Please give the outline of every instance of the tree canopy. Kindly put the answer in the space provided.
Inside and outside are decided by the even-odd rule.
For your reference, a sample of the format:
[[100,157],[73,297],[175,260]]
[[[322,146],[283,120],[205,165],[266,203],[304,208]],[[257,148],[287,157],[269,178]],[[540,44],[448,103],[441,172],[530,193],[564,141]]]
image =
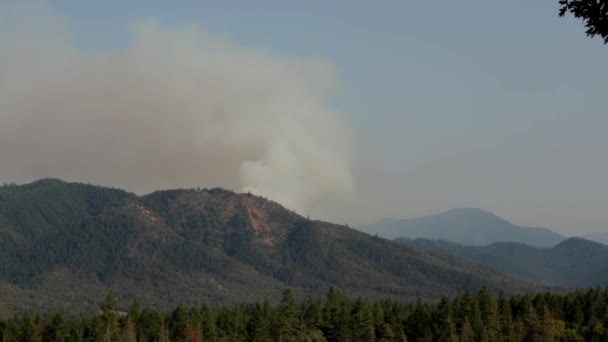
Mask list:
[[117,304],[114,297],[108,296],[99,306],[101,310],[97,314],[88,316],[58,313],[51,315],[42,315],[32,312],[0,321],[0,341],[84,341],[144,341],[151,342],[166,341],[217,342],[236,341],[240,342],[251,341],[346,342],[463,341],[518,341],[608,341],[608,288],[598,288],[567,293],[540,293],[507,297],[503,292],[498,295],[486,287],[476,293],[464,292],[457,296],[432,303],[421,301],[407,303],[391,300],[368,301],[362,298],[352,299],[334,288],[329,289],[326,296],[298,301],[296,292],[290,289],[284,290],[282,298],[272,298],[273,304],[262,302],[224,306],[210,306],[203,304],[199,307],[179,306],[171,311],[161,312],[142,307],[136,302],[128,309]]
[[582,18],[587,29],[586,33],[588,37],[593,37],[597,35],[603,38],[605,44],[608,44],[608,1],[604,0],[560,0],[559,3],[561,7],[560,8],[559,14],[562,18],[568,11],[577,18]]

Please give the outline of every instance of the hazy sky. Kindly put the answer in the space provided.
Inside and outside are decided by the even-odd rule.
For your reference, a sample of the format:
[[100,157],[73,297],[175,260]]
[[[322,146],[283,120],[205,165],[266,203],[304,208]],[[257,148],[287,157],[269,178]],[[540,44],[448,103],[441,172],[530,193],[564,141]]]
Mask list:
[[[520,1],[249,1],[70,1],[54,0],[19,9],[17,17],[26,17],[0,33],[0,53],[15,51],[14,58],[0,58],[0,124],[5,127],[4,140],[0,135],[0,180],[24,182],[44,175],[125,187],[138,192],[173,186],[224,186],[260,192],[309,213],[341,223],[365,223],[381,217],[410,217],[439,212],[455,207],[481,207],[517,224],[544,226],[569,235],[608,230],[608,111],[607,107],[608,49],[599,39],[586,39],[583,25],[576,20],[559,18],[557,0]],[[110,142],[100,137],[85,148],[73,147],[98,130],[109,133],[116,122],[105,118],[106,114],[124,122]],[[71,158],[79,153],[99,156],[101,161],[130,166],[101,172],[93,160],[80,167]],[[41,47],[40,58],[23,61],[23,51],[14,41],[60,42]],[[30,125],[45,108],[56,113],[34,129]],[[34,66],[55,58],[60,60],[52,71],[37,72]],[[149,120],[159,126],[147,137],[138,120]],[[149,92],[138,91],[147,81],[163,83]],[[175,119],[162,116],[179,110],[184,102],[187,109]],[[228,136],[215,137],[212,127],[225,127]],[[30,141],[53,135],[39,146]],[[178,165],[179,170],[163,169],[161,164]],[[63,140],[65,132],[85,132]],[[102,152],[109,146],[115,151],[127,146],[121,153]],[[4,0],[3,10],[18,2]],[[69,129],[55,122],[75,122]],[[203,96],[187,87],[205,89]],[[96,113],[82,119],[81,111]],[[152,95],[156,101],[140,105]],[[65,60],[74,65],[68,73]],[[39,162],[41,153],[50,160]],[[196,158],[185,163],[177,158]],[[70,75],[63,79],[59,69]],[[133,93],[133,100],[122,98]]]

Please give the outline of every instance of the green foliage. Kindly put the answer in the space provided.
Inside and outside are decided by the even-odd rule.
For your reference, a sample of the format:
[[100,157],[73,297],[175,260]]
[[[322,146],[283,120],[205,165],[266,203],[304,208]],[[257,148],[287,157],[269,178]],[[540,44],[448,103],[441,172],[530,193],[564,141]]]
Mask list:
[[543,293],[507,298],[503,293],[497,297],[487,288],[475,293],[463,293],[451,299],[445,297],[437,303],[422,302],[406,303],[390,300],[368,302],[360,298],[352,300],[339,290],[330,289],[325,297],[316,299],[309,298],[298,304],[293,289],[284,290],[279,304],[274,306],[264,302],[226,306],[191,308],[180,306],[169,312],[159,312],[133,305],[127,314],[115,310],[115,299],[108,295],[100,306],[101,310],[97,315],[67,319],[61,314],[44,317],[29,314],[0,321],[0,341],[304,341],[492,341],[605,341],[608,337],[606,310],[608,303],[608,289],[597,288],[565,294]]
[[60,314],[56,314],[51,318],[50,322],[46,325],[43,336],[43,342],[66,342],[70,340],[70,330],[67,322],[64,317]]
[[376,340],[375,337],[373,314],[372,315],[371,307],[364,302],[361,298],[358,298],[354,305],[353,311],[351,316],[352,318],[352,336],[354,341],[368,342],[372,342]]
[[101,314],[96,318],[94,327],[93,328],[95,337],[97,341],[118,342],[123,341],[123,337],[121,333],[120,324],[120,316],[116,309],[116,299],[110,294],[108,294],[105,300],[100,305]]
[[42,341],[41,332],[40,326],[37,318],[36,318],[31,315],[25,315],[22,320],[20,332],[16,340],[21,342],[38,342]]
[[[344,226],[306,219],[265,198],[220,189],[159,191],[145,196],[137,196],[121,190],[48,179],[25,185],[7,185],[0,188],[0,318],[33,309],[47,314],[56,312],[93,313],[99,309],[92,297],[99,297],[110,291],[116,295],[118,309],[126,310],[134,298],[154,309],[171,310],[179,304],[228,304],[270,297],[277,303],[284,287],[294,287],[299,293],[318,296],[332,286],[369,300],[389,297],[403,300],[438,299],[444,295],[454,295],[463,290],[477,291],[486,283],[491,289],[504,288],[509,294],[534,288],[471,263],[417,252],[393,242],[370,236]],[[168,326],[157,317],[143,315],[156,323],[150,326],[150,334],[164,333],[169,339],[173,337]],[[377,325],[374,332],[377,339],[384,332],[388,337],[393,327]],[[304,319],[318,320],[319,313],[329,310],[316,308],[316,316],[301,310]],[[277,329],[273,324],[257,332],[260,338]],[[336,337],[351,339],[352,331],[334,331]],[[330,308],[351,316],[351,309],[339,305]],[[231,317],[231,322],[243,330],[254,329]],[[87,334],[95,337],[103,332],[92,328]],[[223,312],[214,312],[214,319],[219,320]],[[329,326],[318,325],[320,331],[326,332]],[[120,329],[134,330],[129,326]],[[317,334],[307,330],[310,336]]]
[[300,341],[303,334],[301,327],[301,319],[295,296],[293,289],[288,289],[284,291],[282,300],[278,308],[278,332],[279,336],[278,341],[283,342]]

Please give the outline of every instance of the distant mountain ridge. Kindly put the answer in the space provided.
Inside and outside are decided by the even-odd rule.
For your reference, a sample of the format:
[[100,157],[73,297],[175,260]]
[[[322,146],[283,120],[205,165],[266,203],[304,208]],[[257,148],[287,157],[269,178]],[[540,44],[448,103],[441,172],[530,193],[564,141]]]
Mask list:
[[538,288],[465,260],[422,253],[391,241],[367,235],[345,226],[306,219],[272,201],[257,196],[220,189],[184,189],[159,191],[142,197],[122,190],[47,179],[29,184],[0,186],[0,316],[30,309],[39,312],[61,310],[76,312],[96,310],[98,301],[111,291],[124,303],[136,298],[144,305],[161,309],[172,308],[179,304],[242,302],[266,298],[277,298],[283,289],[290,286],[303,294],[323,294],[331,286],[344,290],[350,295],[371,298],[395,297],[406,301],[421,298],[437,298],[464,290],[477,290],[484,285],[512,292]]
[[439,239],[464,245],[482,246],[497,242],[518,242],[537,247],[551,247],[566,239],[565,237],[545,228],[517,226],[493,214],[477,208],[458,208],[439,214],[409,219],[387,219],[357,228],[366,233],[392,239],[403,237],[413,239]]
[[399,238],[397,241],[420,251],[453,255],[465,258],[497,270],[549,285],[568,287],[581,287],[608,286],[608,246],[581,238],[570,238],[561,242],[552,248],[538,248],[519,243],[505,242],[496,243],[486,246],[465,246],[439,240],[413,239]]
[[592,233],[581,236],[586,239],[601,243],[607,245],[608,245],[608,232],[599,232],[595,233]]

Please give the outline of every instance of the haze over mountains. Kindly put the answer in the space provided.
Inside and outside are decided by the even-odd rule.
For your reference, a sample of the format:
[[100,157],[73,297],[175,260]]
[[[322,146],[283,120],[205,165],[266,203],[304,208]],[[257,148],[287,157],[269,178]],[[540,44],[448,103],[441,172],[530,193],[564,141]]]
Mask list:
[[117,189],[47,179],[24,185],[9,185],[0,187],[0,279],[0,315],[33,308],[49,311],[64,308],[80,311],[96,310],[98,300],[111,290],[122,302],[138,298],[143,304],[158,308],[169,308],[181,303],[249,301],[278,295],[285,287],[292,287],[304,294],[324,293],[331,285],[346,290],[349,294],[375,298],[390,296],[406,300],[418,298],[437,298],[464,290],[477,290],[483,285],[511,292],[537,288],[463,259],[424,253],[385,239],[370,236],[345,226],[307,219],[265,198],[220,189],[159,191],[145,196],[139,196]]
[[593,233],[584,235],[583,237],[586,239],[598,242],[604,244],[608,245],[608,232],[599,232],[597,233]]
[[561,242],[552,248],[539,248],[519,243],[509,242],[494,243],[487,246],[465,246],[438,240],[398,238],[397,241],[421,251],[453,255],[466,258],[477,263],[508,273],[534,281],[556,286],[569,287],[585,287],[604,286],[608,285],[608,246],[580,238],[570,238]]
[[[565,287],[585,287],[608,284],[608,246],[600,243],[577,237],[566,238],[545,228],[524,227],[515,225],[481,209],[463,208],[450,210],[441,214],[403,220],[383,220],[377,223],[359,228],[369,233],[389,238],[418,250],[446,256],[460,257],[521,278],[547,285]],[[601,241],[608,236],[600,233],[588,237]]]
[[463,245],[481,246],[499,242],[515,242],[522,243],[537,247],[552,247],[565,239],[565,237],[546,228],[526,227],[515,225],[493,214],[483,210],[474,208],[459,208],[450,210],[440,214],[408,219],[385,219],[375,223],[359,227],[361,231],[390,239],[394,239],[402,237],[413,239],[421,239],[443,240]]

